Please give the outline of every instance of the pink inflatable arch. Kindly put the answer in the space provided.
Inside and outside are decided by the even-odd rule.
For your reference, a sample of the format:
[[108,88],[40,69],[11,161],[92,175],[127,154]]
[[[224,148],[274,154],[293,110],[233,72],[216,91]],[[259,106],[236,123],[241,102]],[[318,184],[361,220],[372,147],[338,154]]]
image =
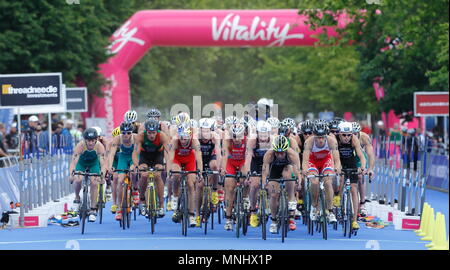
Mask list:
[[[305,22],[307,17],[298,14],[298,10],[291,10],[150,10],[137,12],[118,29],[112,36],[109,51],[112,55],[108,62],[100,65],[100,72],[110,83],[102,89],[105,94],[105,98],[95,98],[90,107],[90,114],[96,117],[106,117],[108,134],[123,121],[123,115],[130,107],[129,82],[128,72],[152,46],[179,46],[204,47],[208,46],[237,47],[313,46],[317,39],[311,37],[322,31],[320,28],[313,32]],[[344,27],[347,20],[341,15],[337,17],[339,27]],[[332,27],[326,27],[330,36],[338,36]]]

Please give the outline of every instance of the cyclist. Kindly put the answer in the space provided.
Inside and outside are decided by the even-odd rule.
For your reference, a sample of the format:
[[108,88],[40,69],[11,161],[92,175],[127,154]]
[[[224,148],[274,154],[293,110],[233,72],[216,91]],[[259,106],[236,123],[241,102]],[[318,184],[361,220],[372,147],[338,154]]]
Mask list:
[[138,122],[137,121],[137,112],[133,110],[128,110],[124,115],[124,122],[129,123],[131,123],[133,126],[133,133],[137,134],[139,132],[141,124]]
[[[328,125],[321,122],[319,122],[314,125],[313,133],[314,135],[308,138],[305,143],[303,154],[303,161],[302,166],[304,175],[330,174],[334,173],[335,169],[339,175],[341,172],[341,167],[338,148],[336,139],[328,134]],[[333,190],[331,177],[326,177],[323,179],[325,188],[329,222],[337,222],[336,218],[332,212]],[[311,181],[312,204],[310,217],[313,221],[317,219],[318,213],[317,209],[318,207],[319,180],[314,177]]]
[[330,131],[330,135],[331,135],[335,136],[339,131],[339,125],[342,121],[340,119],[337,118],[333,119],[333,120],[329,122],[328,126]]
[[[336,139],[338,143],[339,155],[343,170],[344,169],[357,169],[357,163],[356,159],[355,152],[361,161],[361,167],[357,170],[364,173],[366,161],[362,152],[360,142],[357,136],[353,136],[353,130],[352,123],[348,122],[343,122],[339,124],[339,132]],[[357,222],[357,216],[359,203],[358,196],[358,175],[350,175],[351,191],[354,213],[352,223],[352,229],[359,229],[359,226]],[[344,176],[342,176],[340,185],[339,190],[341,193],[344,183]]]
[[[257,126],[257,138],[249,138],[247,146],[247,157],[246,164],[250,164],[252,174],[253,173],[260,174],[262,173],[263,159],[266,152],[270,149],[271,145],[271,139],[270,135],[272,128],[270,124],[264,121],[258,121]],[[257,227],[259,224],[258,214],[257,216],[256,212],[257,194],[259,190],[260,186],[260,177],[250,177],[250,189],[249,193],[250,197],[250,225],[253,227]]]
[[[116,149],[118,150],[114,153],[114,159],[112,165],[108,166],[109,168],[113,168],[113,170],[109,172],[109,173],[113,175],[113,180],[111,184],[112,194],[113,203],[111,207],[111,213],[116,214],[117,209],[117,205],[119,205],[119,203],[117,200],[117,191],[118,177],[118,173],[113,171],[115,170],[114,169],[117,168],[120,149]],[[121,134],[120,126],[114,129],[112,133],[113,139]],[[111,153],[112,139],[108,144],[106,153],[110,153],[107,156],[108,158]]]
[[[156,119],[152,118],[145,122],[144,127],[145,127],[144,131],[136,136],[136,141],[132,155],[133,163],[139,166],[139,169],[146,169],[150,167],[153,167],[157,169],[163,169],[164,159],[164,152],[168,152],[170,139],[165,133],[160,130],[160,123]],[[146,215],[146,199],[147,193],[146,191],[148,183],[148,172],[141,172],[138,185],[139,186],[140,202],[140,208],[141,214]],[[156,190],[159,201],[159,208],[157,212],[158,217],[162,217],[165,215],[164,208],[164,185],[161,176],[161,172],[155,172],[155,178]]]
[[[245,128],[242,124],[236,123],[238,124],[232,124],[223,142],[223,155],[221,167],[221,173],[223,177],[226,174],[235,174],[239,169],[243,175],[248,173],[247,165],[245,167],[247,137],[243,134],[245,133]],[[225,189],[226,211],[226,222],[224,228],[227,230],[232,230],[233,226],[232,217],[231,215],[234,203],[236,180],[233,178],[226,177],[225,180]]]
[[[132,123],[128,122],[123,122],[120,126],[120,130],[121,134],[113,139],[111,146],[111,151],[109,157],[109,162],[112,172],[114,169],[113,164],[116,151],[119,149],[117,167],[118,170],[123,170],[130,169],[130,166],[133,164],[132,155],[136,139],[133,133],[134,127]],[[122,202],[123,198],[123,188],[122,184],[125,179],[125,172],[120,171],[118,174],[118,202]],[[132,192],[133,202],[136,206],[139,202],[139,196],[137,184],[133,184],[134,189]],[[115,220],[122,220],[122,212],[120,208],[116,212]]]
[[[352,123],[353,130],[353,134],[356,135],[360,142],[363,154],[366,160],[366,165],[365,169],[366,169],[370,179],[372,179],[374,175],[375,157],[371,139],[369,135],[361,131],[361,126],[356,121]],[[363,180],[362,174],[358,176],[359,183],[358,188],[359,186],[360,202],[360,215],[364,217],[367,215],[367,210],[365,209],[366,195],[365,183]],[[356,157],[357,161],[357,166],[361,168],[361,162],[358,157]]]
[[178,136],[178,130],[182,124],[190,124],[190,118],[189,114],[185,112],[182,112],[173,117],[172,121],[173,123],[170,127],[169,132],[170,138],[174,138]]
[[[305,121],[301,123],[301,126],[299,126],[299,146],[300,151],[299,156],[301,164],[303,164],[303,155],[305,143],[306,140],[313,135],[313,131],[314,125],[313,121],[309,120],[305,120]],[[299,217],[303,208],[303,203],[302,194],[301,192],[297,192],[298,203],[297,206],[296,217]],[[303,185],[303,180],[299,179],[298,184],[301,188]],[[297,187],[297,190],[301,189]]]
[[[147,114],[147,118],[149,119],[153,118],[159,122],[160,124],[159,128],[157,129],[167,134],[169,134],[169,127],[164,121],[160,121],[161,116],[161,112],[156,108],[151,108]],[[141,128],[140,127],[140,132],[144,132],[145,128],[143,124]]]
[[[289,141],[287,137],[283,135],[278,135],[273,140],[271,149],[266,152],[263,163],[262,174],[263,179],[267,179],[268,175],[272,179],[278,179],[282,178],[286,179],[290,179],[295,176],[301,179],[300,161],[298,155],[298,153],[289,147]],[[270,233],[277,233],[277,219],[279,188],[279,184],[275,182],[267,183],[270,199],[271,218],[272,222],[270,226]],[[286,187],[288,195],[289,225],[289,230],[295,230],[296,228],[294,213],[297,205],[294,192],[295,184],[294,182],[286,182]]]
[[[199,129],[199,139],[202,155],[203,171],[209,169],[213,171],[218,171],[221,158],[221,151],[220,138],[218,134],[213,131],[214,123],[214,119],[203,118],[199,120],[200,131]],[[217,205],[219,201],[218,197],[217,184],[218,180],[215,175],[210,175],[208,181],[212,186],[212,190],[211,198],[212,204]],[[199,182],[196,190],[197,202],[197,211],[199,214],[202,201],[203,188],[204,184],[203,181]],[[200,227],[200,216],[197,216],[196,221],[198,227]]]
[[278,118],[274,117],[269,117],[267,120],[267,121],[272,127],[271,135],[277,135],[278,133],[278,129],[280,126],[280,120],[279,122]]
[[[82,186],[83,176],[73,174],[74,171],[84,172],[88,167],[90,173],[93,173],[105,175],[107,168],[107,164],[105,158],[105,148],[98,140],[98,134],[96,130],[92,128],[89,128],[84,131],[83,136],[84,140],[80,141],[75,148],[69,170],[71,173],[70,181],[74,183],[75,195],[74,203],[80,204],[80,196],[79,194]],[[91,210],[89,213],[89,222],[95,222],[96,218],[98,191],[98,184],[105,181],[100,177],[93,177],[90,182]]]
[[298,153],[300,152],[300,150],[297,141],[292,133],[292,124],[287,121],[285,121],[281,123],[279,128],[278,131],[278,135],[280,135],[284,136],[288,138],[289,146],[291,148]]
[[[180,171],[183,166],[186,171],[194,171],[198,169],[201,175],[203,171],[202,155],[199,140],[193,137],[193,132],[189,124],[185,123],[180,126],[178,130],[178,136],[173,138],[172,137],[171,146],[169,152],[169,159],[172,163],[170,168],[175,171]],[[196,227],[195,208],[195,189],[196,175],[191,173],[187,175],[188,204],[189,220],[189,227]],[[174,185],[174,196],[171,204],[174,211],[172,218],[173,222],[178,222],[180,217],[176,210],[177,210],[178,199],[180,195],[180,187],[181,175],[176,174],[173,175]],[[199,216],[200,212],[196,212],[197,216]],[[200,176],[198,180],[202,180]]]

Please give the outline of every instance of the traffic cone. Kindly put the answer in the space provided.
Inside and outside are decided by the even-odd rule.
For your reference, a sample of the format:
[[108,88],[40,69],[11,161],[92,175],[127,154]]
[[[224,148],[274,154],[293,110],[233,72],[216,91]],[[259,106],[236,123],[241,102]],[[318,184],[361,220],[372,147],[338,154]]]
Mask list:
[[[423,241],[432,241],[433,233],[434,235],[435,223],[435,217],[434,210],[435,209],[431,208],[431,212],[427,219],[428,219],[426,231],[423,238],[420,239]],[[419,234],[419,236],[422,236],[422,234]]]
[[416,234],[417,235],[421,235],[419,234],[426,231],[426,224],[427,218],[429,214],[430,206],[429,207],[428,203],[424,203],[424,206],[421,217],[420,228],[417,230],[415,230]]
[[432,242],[428,244],[424,245],[429,248],[430,248],[434,247],[438,239],[440,227],[441,219],[441,215],[442,215],[439,211],[436,215],[436,218],[434,226],[433,233],[431,240]]
[[448,250],[448,243],[446,231],[445,217],[442,213],[439,216],[439,224],[437,228],[437,232],[439,232],[435,234],[435,239],[433,239],[433,246],[428,250]]

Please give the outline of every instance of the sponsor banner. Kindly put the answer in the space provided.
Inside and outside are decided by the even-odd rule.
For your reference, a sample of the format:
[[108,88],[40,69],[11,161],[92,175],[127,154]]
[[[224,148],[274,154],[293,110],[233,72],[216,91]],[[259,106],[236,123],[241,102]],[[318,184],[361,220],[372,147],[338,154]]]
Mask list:
[[87,103],[87,88],[85,87],[79,87],[75,88],[66,88],[66,107],[67,111],[78,112],[87,112],[88,108]]
[[414,92],[414,116],[449,116],[449,92]]
[[448,172],[449,157],[444,155],[430,155],[431,163],[429,170],[429,174],[427,180],[427,185],[438,188],[448,190],[449,188],[449,170]]
[[62,73],[41,73],[37,74],[16,74],[0,75],[0,85],[1,87],[0,102],[1,107],[12,107],[35,106],[39,105],[39,107],[50,105],[52,106],[57,105],[64,107],[63,100],[62,77]]

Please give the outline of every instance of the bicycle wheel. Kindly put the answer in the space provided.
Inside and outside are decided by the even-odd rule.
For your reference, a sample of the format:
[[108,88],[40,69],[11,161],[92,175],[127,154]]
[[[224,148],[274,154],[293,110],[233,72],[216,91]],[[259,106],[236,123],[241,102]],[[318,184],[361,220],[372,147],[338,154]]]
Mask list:
[[241,204],[242,198],[241,189],[238,187],[236,190],[236,197],[234,207],[235,211],[236,223],[236,237],[239,238],[240,236],[241,218]]
[[103,184],[100,184],[99,187],[99,199],[98,203],[99,215],[100,219],[99,223],[102,224],[103,211],[104,205],[104,199]]
[[88,197],[89,196],[88,187],[86,186],[84,187],[83,188],[83,203],[81,207],[81,215],[82,229],[82,234],[84,234],[85,228],[85,223],[89,206]]
[[207,232],[208,218],[209,204],[208,191],[208,187],[205,187],[203,191],[202,205],[201,208],[201,224],[204,223],[204,233],[206,236]]
[[353,219],[353,212],[352,205],[351,194],[348,194],[351,192],[348,192],[347,197],[348,195],[347,203],[348,219],[349,217],[348,221],[349,227],[348,232],[348,237],[351,238],[351,236],[353,233],[352,223]]
[[187,236],[188,221],[189,214],[188,216],[188,209],[187,192],[186,187],[183,187],[182,190],[182,196],[181,200],[182,202],[181,206],[182,216],[182,234],[185,236]]
[[266,222],[267,218],[266,213],[266,195],[265,191],[261,191],[260,196],[259,208],[260,214],[261,225],[262,235],[262,239],[265,240],[266,240]]
[[283,244],[287,233],[287,225],[286,218],[287,220],[286,211],[286,199],[285,195],[286,195],[283,191],[280,195],[279,204],[279,218],[278,216],[279,222],[280,224],[279,229],[281,229],[282,237],[282,242]]
[[155,208],[155,204],[154,199],[155,201],[154,195],[155,197],[154,190],[154,189],[151,185],[149,188],[149,200],[148,217],[151,224],[151,233],[153,234],[155,230],[155,223],[156,219]]
[[319,193],[319,197],[321,208],[321,221],[320,219],[321,224],[320,224],[321,226],[323,237],[326,241],[327,239],[327,227],[326,204],[323,192],[324,191],[320,191]]

